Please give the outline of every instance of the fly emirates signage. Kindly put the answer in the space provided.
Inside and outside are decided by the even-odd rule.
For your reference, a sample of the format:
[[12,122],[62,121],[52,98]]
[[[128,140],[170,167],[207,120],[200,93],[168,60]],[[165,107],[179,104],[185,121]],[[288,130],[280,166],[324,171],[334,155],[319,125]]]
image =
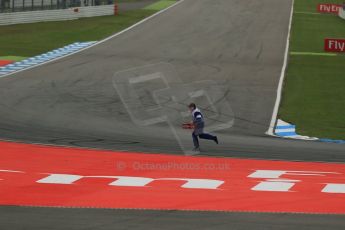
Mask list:
[[345,52],[345,39],[338,39],[326,38],[324,42],[324,45],[325,51],[330,52]]
[[51,147],[0,142],[0,205],[15,205],[106,208],[129,208],[175,210],[241,211],[274,212],[333,213],[345,214],[345,164],[277,161],[200,157],[175,156],[167,155],[104,151]]
[[325,13],[338,14],[340,9],[343,6],[339,4],[319,4],[317,8],[318,12],[321,13]]

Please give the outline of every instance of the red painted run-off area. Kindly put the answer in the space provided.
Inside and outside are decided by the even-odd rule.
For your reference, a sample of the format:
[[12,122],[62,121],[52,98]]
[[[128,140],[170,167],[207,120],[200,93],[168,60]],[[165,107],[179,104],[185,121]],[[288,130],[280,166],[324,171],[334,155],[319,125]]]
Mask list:
[[[345,184],[345,164],[295,162],[199,157],[175,156],[169,155],[122,152],[101,151],[0,142],[0,205],[22,205],[76,207],[109,208],[132,208],[174,210],[245,211],[268,212],[338,213],[345,213],[345,194],[341,184]],[[269,188],[264,182],[283,182],[289,180],[292,186],[285,191],[260,191]],[[271,179],[260,178],[258,170],[269,170],[264,172],[271,172]],[[150,178],[145,185],[135,185],[135,178]],[[210,188],[204,188],[206,179],[217,183],[211,184]],[[337,185],[336,189],[324,190],[327,184]],[[200,179],[200,182],[187,184],[189,179]],[[278,172],[279,179],[273,179]],[[284,188],[273,186],[274,190]]]
[[0,67],[5,66],[9,64],[13,63],[13,61],[9,60],[0,60]]

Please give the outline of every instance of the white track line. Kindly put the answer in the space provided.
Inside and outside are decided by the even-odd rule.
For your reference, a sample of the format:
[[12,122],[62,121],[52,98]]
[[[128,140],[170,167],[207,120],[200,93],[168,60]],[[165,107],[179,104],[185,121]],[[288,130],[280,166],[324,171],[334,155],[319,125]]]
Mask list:
[[98,42],[97,42],[94,44],[85,48],[79,50],[79,51],[63,56],[57,58],[40,64],[24,69],[9,73],[10,74],[1,75],[0,78],[6,77],[14,74],[28,70],[47,64],[67,57],[83,51],[105,42],[126,32],[132,29],[149,20],[168,10],[185,1],[186,0],[180,0],[178,1],[172,5],[144,19],[125,29]]
[[288,34],[286,44],[285,54],[284,57],[284,61],[278,86],[277,92],[277,96],[273,112],[270,125],[268,131],[265,133],[268,135],[275,136],[274,133],[274,127],[276,123],[277,119],[278,112],[281,101],[282,90],[285,76],[286,71],[289,52],[289,47],[291,32],[292,21],[294,8],[294,0],[292,0],[292,4],[291,8],[289,25],[288,30]]

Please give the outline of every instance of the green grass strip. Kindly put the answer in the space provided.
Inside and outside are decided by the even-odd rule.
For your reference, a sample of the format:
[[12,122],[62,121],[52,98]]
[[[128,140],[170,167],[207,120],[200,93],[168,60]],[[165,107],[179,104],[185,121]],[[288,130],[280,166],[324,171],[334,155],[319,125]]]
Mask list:
[[0,26],[0,55],[3,56],[8,55],[30,57],[34,56],[77,42],[98,41],[125,29],[151,15],[175,3],[177,1],[168,0],[164,1],[160,1],[144,9],[134,10],[120,13],[118,16],[105,16],[86,18],[68,21],[45,22],[4,26]]
[[0,26],[0,55],[26,56],[29,57],[37,55],[77,42],[97,41],[109,36],[124,29],[149,16],[156,12],[152,10],[135,10],[131,11],[125,12],[117,16],[105,16],[77,19],[79,20],[49,22],[45,22],[26,24],[4,26]]
[[174,0],[161,0],[146,7],[143,9],[152,10],[158,10],[156,11],[164,9],[172,5],[177,2]]
[[0,60],[5,60],[16,61],[20,61],[25,59],[28,57],[14,56],[0,56]]

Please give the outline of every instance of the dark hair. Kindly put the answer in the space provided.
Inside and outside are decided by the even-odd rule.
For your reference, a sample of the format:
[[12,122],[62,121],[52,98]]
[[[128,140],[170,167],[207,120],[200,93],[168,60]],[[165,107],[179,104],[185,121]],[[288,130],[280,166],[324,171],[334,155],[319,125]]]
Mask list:
[[188,107],[191,108],[196,109],[196,104],[194,103],[190,103]]

